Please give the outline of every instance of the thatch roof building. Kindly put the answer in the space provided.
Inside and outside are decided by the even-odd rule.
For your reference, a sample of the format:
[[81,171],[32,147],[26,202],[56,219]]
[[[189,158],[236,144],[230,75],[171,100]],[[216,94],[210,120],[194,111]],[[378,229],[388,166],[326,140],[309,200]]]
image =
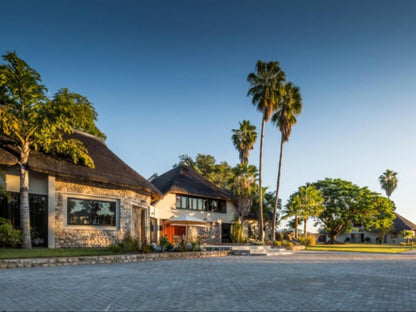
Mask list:
[[194,169],[191,167],[184,164],[179,166],[178,166],[156,178],[151,181],[163,194],[172,193],[217,199],[232,200],[232,196],[228,191],[218,187],[214,184],[205,178]]
[[[159,190],[152,184],[131,168],[112,152],[106,145],[103,139],[80,131],[75,131],[72,137],[81,141],[88,151],[89,156],[93,159],[96,168],[90,168],[80,164],[75,164],[71,161],[62,157],[54,157],[38,151],[31,151],[29,161],[29,170],[40,173],[56,175],[58,177],[75,179],[80,182],[94,182],[113,187],[124,188],[150,195],[154,201],[161,195]],[[14,166],[18,164],[18,150],[9,140],[2,140],[0,147],[0,165],[9,166]]]

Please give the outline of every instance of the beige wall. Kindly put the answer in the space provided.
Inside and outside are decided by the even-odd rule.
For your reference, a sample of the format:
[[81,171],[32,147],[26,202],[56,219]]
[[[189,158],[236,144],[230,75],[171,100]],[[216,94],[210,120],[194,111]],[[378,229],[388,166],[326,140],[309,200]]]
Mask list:
[[[232,223],[237,213],[235,205],[230,201],[226,201],[226,213],[222,213],[207,211],[203,211],[184,209],[176,209],[176,194],[168,193],[161,200],[154,204],[155,210],[154,217],[158,220],[158,224],[161,225],[163,220],[167,220],[182,215],[189,214],[210,223],[206,231],[208,234],[209,242],[214,242],[218,243],[221,242],[221,233],[220,229],[222,223]],[[202,229],[197,230],[192,228],[192,233],[196,234],[201,232]],[[157,241],[160,237],[160,230],[157,236]]]
[[[29,193],[33,194],[44,195],[48,195],[48,176],[46,175],[33,172],[29,172]],[[6,190],[12,192],[20,192],[20,178],[18,170],[14,168],[9,169],[5,170],[5,182]]]

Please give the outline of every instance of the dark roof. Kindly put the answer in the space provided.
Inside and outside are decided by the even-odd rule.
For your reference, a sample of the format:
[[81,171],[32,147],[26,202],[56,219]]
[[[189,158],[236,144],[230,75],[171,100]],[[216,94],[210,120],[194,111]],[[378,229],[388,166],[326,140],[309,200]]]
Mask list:
[[218,199],[225,199],[232,200],[231,195],[225,190],[218,187],[205,178],[194,169],[186,165],[181,165],[152,180],[152,183],[164,194],[169,193],[183,194]]
[[416,225],[402,216],[395,212],[396,218],[394,221],[394,231],[398,231],[397,232],[405,230],[416,230]]
[[[109,149],[101,138],[78,131],[70,136],[81,141],[87,149],[89,156],[94,160],[95,168],[90,168],[83,165],[73,163],[62,158],[58,158],[36,151],[31,151],[29,159],[29,168],[34,171],[47,174],[51,174],[62,177],[75,178],[80,181],[86,182],[91,181],[97,182],[112,186],[120,187],[147,194],[151,196],[153,200],[161,196],[160,191],[144,178],[126,164]],[[18,160],[17,155],[17,148],[9,142],[2,140],[0,147],[0,165],[13,166],[17,164]]]

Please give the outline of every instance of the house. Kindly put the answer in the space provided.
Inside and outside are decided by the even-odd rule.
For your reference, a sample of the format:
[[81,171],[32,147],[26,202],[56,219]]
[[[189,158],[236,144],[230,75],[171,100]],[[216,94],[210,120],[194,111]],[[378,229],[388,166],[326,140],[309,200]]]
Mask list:
[[152,180],[153,185],[161,191],[163,196],[151,204],[154,206],[154,214],[152,220],[152,227],[156,229],[153,241],[158,242],[161,235],[166,235],[169,241],[174,241],[175,237],[179,237],[186,232],[185,226],[177,226],[169,224],[169,220],[179,216],[188,214],[203,220],[207,222],[207,226],[202,228],[191,228],[191,233],[187,234],[195,240],[198,234],[206,236],[206,243],[213,243],[230,242],[230,235],[231,225],[236,215],[238,215],[236,207],[232,197],[229,192],[216,186],[205,178],[194,169],[186,165],[180,165]]
[[[392,229],[385,235],[384,242],[391,244],[404,242],[407,240],[402,237],[402,231],[409,231],[413,232],[413,237],[416,233],[416,224],[413,223],[397,213],[395,213],[396,218],[394,220]],[[341,242],[348,242],[359,243],[364,242],[373,243],[377,243],[380,236],[380,233],[376,231],[367,231],[362,227],[355,227],[351,232],[347,233],[343,233],[338,236],[337,240]]]
[[[30,216],[32,231],[32,241],[34,245],[46,246],[50,248],[73,247],[101,247],[111,245],[127,235],[142,241],[150,241],[150,203],[162,196],[157,188],[128,166],[110,150],[102,139],[76,130],[72,137],[80,140],[87,149],[90,156],[94,160],[95,168],[75,164],[62,158],[56,158],[37,151],[31,151],[29,162],[29,186]],[[10,142],[3,140],[0,146],[0,170],[4,173],[5,177],[2,182],[11,194],[11,201],[4,198],[0,200],[0,217],[8,218],[15,226],[19,226],[19,194],[20,186],[17,148]]]

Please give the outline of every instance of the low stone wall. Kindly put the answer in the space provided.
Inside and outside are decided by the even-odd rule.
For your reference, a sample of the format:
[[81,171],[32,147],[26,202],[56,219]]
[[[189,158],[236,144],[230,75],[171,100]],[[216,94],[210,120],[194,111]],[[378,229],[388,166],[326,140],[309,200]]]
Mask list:
[[38,258],[16,259],[0,259],[0,269],[22,268],[43,267],[63,266],[87,264],[100,264],[123,263],[148,261],[161,260],[169,260],[194,258],[217,257],[227,256],[230,251],[201,251],[197,252],[178,252],[162,253],[140,254],[132,254],[97,256],[69,257]]

